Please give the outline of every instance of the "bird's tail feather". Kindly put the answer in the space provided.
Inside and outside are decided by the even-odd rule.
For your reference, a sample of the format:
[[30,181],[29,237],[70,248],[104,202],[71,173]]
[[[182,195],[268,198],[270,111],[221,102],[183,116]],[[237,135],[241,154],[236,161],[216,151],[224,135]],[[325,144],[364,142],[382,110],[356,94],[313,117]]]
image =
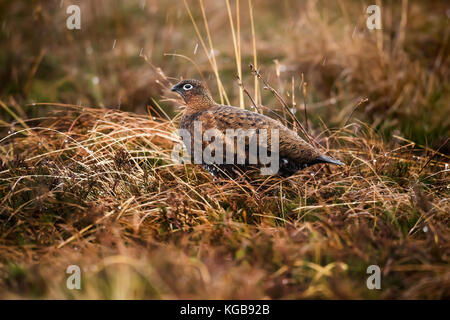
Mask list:
[[339,165],[344,165],[344,163],[338,160],[330,158],[330,157],[323,155],[318,158],[318,160],[320,160],[322,162],[334,164]]

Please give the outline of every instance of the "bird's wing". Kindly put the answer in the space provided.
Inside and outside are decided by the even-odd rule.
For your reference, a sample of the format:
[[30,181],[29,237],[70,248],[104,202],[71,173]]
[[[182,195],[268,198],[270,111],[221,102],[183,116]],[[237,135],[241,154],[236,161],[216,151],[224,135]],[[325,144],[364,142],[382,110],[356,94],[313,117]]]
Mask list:
[[212,119],[216,128],[223,132],[228,128],[235,129],[241,128],[245,130],[248,129],[267,129],[269,137],[269,146],[271,143],[271,138],[270,129],[278,129],[279,137],[279,151],[280,157],[285,157],[293,160],[297,159],[300,161],[311,161],[321,155],[318,151],[300,137],[293,131],[286,127],[278,121],[264,115],[235,107],[221,105],[213,109],[209,110],[208,118]]

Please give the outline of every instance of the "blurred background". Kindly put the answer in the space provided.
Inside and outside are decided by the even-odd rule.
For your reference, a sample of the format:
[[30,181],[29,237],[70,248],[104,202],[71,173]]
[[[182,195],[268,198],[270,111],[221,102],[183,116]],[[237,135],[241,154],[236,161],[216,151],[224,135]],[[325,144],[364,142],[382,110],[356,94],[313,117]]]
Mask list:
[[[350,115],[371,125],[387,137],[394,134],[437,149],[448,136],[450,125],[448,44],[450,7],[448,1],[319,1],[315,0],[303,1],[288,0],[276,1],[200,1],[114,0],[80,1],[59,0],[33,1],[2,0],[0,6],[0,101],[16,108],[22,117],[38,117],[46,110],[28,105],[40,102],[53,102],[121,109],[145,114],[147,107],[159,103],[171,117],[178,111],[167,98],[173,98],[167,89],[168,83],[161,80],[158,68],[173,82],[182,77],[200,78],[206,81],[217,101],[222,99],[217,86],[216,69],[230,103],[239,106],[238,64],[242,67],[241,75],[244,85],[258,102],[277,110],[279,105],[268,91],[255,88],[254,78],[247,65],[256,63],[265,78],[283,95],[302,121],[304,99],[313,129],[324,124],[330,128],[343,126]],[[367,7],[373,3],[381,6],[382,30],[370,30],[366,27]],[[66,9],[71,3],[81,7],[81,30],[68,30]],[[12,118],[5,110],[1,109],[2,126],[6,130]],[[301,89],[302,73],[307,84],[305,98]],[[440,151],[449,154],[449,143]],[[354,110],[359,100],[369,99]],[[251,106],[250,101],[245,97],[245,106]],[[239,53],[234,49],[233,34]]]

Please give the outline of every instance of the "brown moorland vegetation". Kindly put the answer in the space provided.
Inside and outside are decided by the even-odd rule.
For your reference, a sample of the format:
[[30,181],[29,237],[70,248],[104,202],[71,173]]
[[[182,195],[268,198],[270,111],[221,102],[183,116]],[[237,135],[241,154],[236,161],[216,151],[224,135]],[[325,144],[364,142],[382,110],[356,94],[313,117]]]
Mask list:
[[[201,1],[98,1],[79,1],[82,14],[82,30],[66,30],[68,1],[1,1],[0,74],[0,298],[66,298],[241,299],[361,298],[376,299],[441,299],[450,297],[449,238],[450,186],[449,171],[449,7],[445,1],[376,1],[382,8],[383,30],[366,29],[366,1]],[[214,179],[199,166],[178,164],[171,159],[181,102],[169,91],[171,84],[184,77],[203,79],[217,100],[252,108],[245,89],[265,115],[279,114],[291,128],[299,129],[282,104],[291,109],[325,151],[345,162],[344,168],[320,165],[304,169],[291,178],[263,177],[252,182]],[[82,270],[82,290],[66,289],[66,267],[77,264]],[[366,285],[368,265],[379,265],[382,271],[382,290],[369,290]],[[250,63],[260,70],[261,80],[247,67]],[[281,104],[270,88],[283,98]]]

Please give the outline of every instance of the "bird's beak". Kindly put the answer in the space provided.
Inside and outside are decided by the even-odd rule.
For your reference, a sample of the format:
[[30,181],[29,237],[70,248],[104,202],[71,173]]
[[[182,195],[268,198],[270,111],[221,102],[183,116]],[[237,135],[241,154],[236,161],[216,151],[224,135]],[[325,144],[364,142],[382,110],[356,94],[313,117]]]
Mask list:
[[173,86],[171,89],[172,92],[178,92],[178,90],[177,86]]

